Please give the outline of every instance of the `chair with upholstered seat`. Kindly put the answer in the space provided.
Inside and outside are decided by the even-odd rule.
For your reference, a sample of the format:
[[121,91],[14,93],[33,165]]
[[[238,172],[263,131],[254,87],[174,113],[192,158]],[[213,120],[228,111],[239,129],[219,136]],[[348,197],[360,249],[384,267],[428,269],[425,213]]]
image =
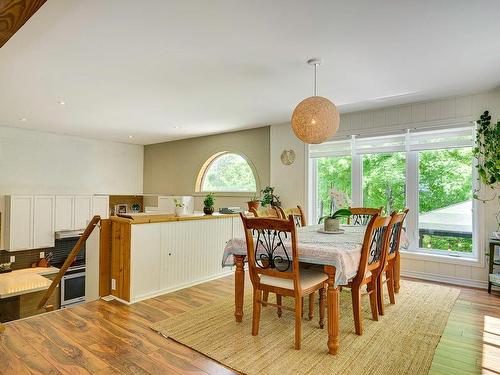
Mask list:
[[250,212],[256,217],[264,217],[281,218],[281,215],[277,208],[273,207],[263,207],[256,209],[251,207]]
[[351,212],[351,216],[346,223],[353,225],[357,225],[364,226],[368,224],[368,223],[374,215],[381,215],[383,210],[383,206],[379,208],[355,207],[348,207]]
[[363,325],[361,305],[361,287],[366,285],[368,294],[370,297],[370,303],[373,320],[378,321],[377,292],[377,280],[382,270],[383,266],[381,259],[382,254],[388,244],[388,237],[386,233],[387,226],[391,218],[381,216],[374,214],[368,224],[365,233],[363,242],[358,270],[356,275],[345,287],[351,288],[351,291],[355,329],[356,334],[361,335],[363,332]]
[[297,205],[298,206],[294,208],[284,209],[281,207],[277,207],[277,208],[280,213],[281,217],[286,219],[287,218],[291,215],[293,216],[296,226],[301,227],[307,226],[307,223],[305,214],[301,206]]
[[[402,213],[397,213],[395,210],[391,215],[391,220],[389,224],[390,231],[388,245],[382,257],[383,267],[380,274],[377,285],[378,309],[380,315],[384,315],[384,296],[383,283],[386,283],[391,304],[395,304],[396,277],[395,272],[398,268],[400,259],[399,258],[399,251],[401,234],[403,229],[403,224],[409,210],[407,207]],[[383,277],[385,273],[385,281]]]
[[[320,327],[324,327],[325,297],[325,290],[327,275],[322,272],[314,270],[300,270],[299,265],[296,228],[293,217],[290,216],[288,220],[267,218],[250,218],[240,214],[244,226],[247,248],[247,255],[250,277],[253,287],[253,302],[252,335],[258,335],[260,320],[261,306],[266,304],[295,312],[295,349],[300,349],[301,341],[302,297],[319,290],[320,296]],[[276,293],[279,299],[276,305],[262,300],[262,292],[268,292]],[[281,296],[295,298],[295,309],[282,305]]]

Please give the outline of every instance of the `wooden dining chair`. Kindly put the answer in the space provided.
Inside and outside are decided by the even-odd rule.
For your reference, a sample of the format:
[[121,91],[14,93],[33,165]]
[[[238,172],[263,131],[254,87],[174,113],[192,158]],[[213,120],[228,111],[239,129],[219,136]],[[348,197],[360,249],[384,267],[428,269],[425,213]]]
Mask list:
[[[247,254],[250,278],[253,286],[253,303],[252,336],[258,335],[260,321],[261,305],[268,304],[286,310],[295,311],[295,349],[300,349],[301,341],[302,297],[318,291],[320,295],[320,327],[324,327],[325,297],[325,290],[327,275],[322,272],[308,269],[302,271],[299,267],[296,227],[292,215],[288,220],[267,218],[249,218],[240,214],[244,226],[247,248]],[[275,293],[278,297],[277,304],[262,301],[262,295],[265,291]],[[281,296],[295,297],[295,308],[290,308],[282,304]],[[291,248],[287,248],[283,242],[286,238],[290,240]]]
[[380,216],[383,210],[383,205],[379,208],[354,207],[348,207],[352,214],[347,220],[347,224],[355,225],[366,226],[371,219],[376,214]]
[[277,207],[277,208],[280,213],[281,217],[286,219],[287,218],[291,215],[293,216],[296,226],[301,227],[307,226],[306,216],[304,211],[300,205],[296,205],[298,206],[295,208],[284,209],[281,207]]
[[250,212],[256,217],[264,217],[281,218],[281,215],[277,208],[273,207],[264,207],[256,209],[251,207]]
[[349,281],[346,287],[351,289],[355,330],[357,335],[363,334],[363,325],[361,303],[361,287],[366,284],[368,294],[370,298],[371,311],[373,320],[378,321],[377,292],[377,280],[383,268],[381,257],[384,250],[384,246],[388,246],[388,236],[385,235],[387,226],[391,217],[383,217],[376,214],[372,216],[367,226],[364,237],[359,265],[357,273],[355,277]]
[[389,236],[388,244],[382,257],[382,261],[383,267],[377,281],[377,297],[378,311],[380,315],[384,315],[384,295],[383,284],[386,283],[391,304],[395,304],[395,286],[396,281],[395,272],[397,264],[400,260],[400,256],[399,251],[401,234],[403,229],[403,224],[409,210],[407,207],[403,212],[399,213],[395,211],[391,214],[391,219],[388,226]]

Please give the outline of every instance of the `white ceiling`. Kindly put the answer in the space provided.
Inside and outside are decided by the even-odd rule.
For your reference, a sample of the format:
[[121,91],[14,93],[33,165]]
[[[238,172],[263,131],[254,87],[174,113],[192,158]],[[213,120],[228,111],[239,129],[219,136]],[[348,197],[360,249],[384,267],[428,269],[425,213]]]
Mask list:
[[500,85],[500,1],[475,0],[422,1],[382,0],[349,1],[231,0],[226,1],[186,0],[49,0],[0,51],[0,125],[26,128],[127,142],[145,144],[266,125],[288,121],[295,105],[312,92],[312,68],[305,64],[306,58],[320,56],[325,62],[320,69],[318,94],[330,98],[344,111],[355,110],[490,89]]

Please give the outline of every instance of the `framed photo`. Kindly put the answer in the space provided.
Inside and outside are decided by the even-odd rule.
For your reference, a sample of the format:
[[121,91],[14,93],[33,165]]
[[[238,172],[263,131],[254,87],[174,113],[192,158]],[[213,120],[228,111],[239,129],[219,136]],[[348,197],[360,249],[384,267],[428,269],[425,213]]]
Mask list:
[[126,214],[128,211],[128,205],[126,204],[118,204],[114,206],[114,209],[115,215],[120,214]]

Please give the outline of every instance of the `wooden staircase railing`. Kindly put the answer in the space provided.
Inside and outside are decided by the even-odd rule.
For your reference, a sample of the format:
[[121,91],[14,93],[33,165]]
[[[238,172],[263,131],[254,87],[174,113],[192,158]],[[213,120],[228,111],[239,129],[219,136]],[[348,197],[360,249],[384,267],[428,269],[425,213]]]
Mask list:
[[[39,309],[43,308],[47,311],[53,311],[53,305],[45,306],[45,305],[59,283],[61,279],[75,259],[81,249],[82,244],[86,242],[92,232],[94,228],[100,221],[100,216],[96,215],[91,220],[83,233],[68,256],[66,260],[44,295],[38,306]],[[1,326],[0,331],[1,333]]]

